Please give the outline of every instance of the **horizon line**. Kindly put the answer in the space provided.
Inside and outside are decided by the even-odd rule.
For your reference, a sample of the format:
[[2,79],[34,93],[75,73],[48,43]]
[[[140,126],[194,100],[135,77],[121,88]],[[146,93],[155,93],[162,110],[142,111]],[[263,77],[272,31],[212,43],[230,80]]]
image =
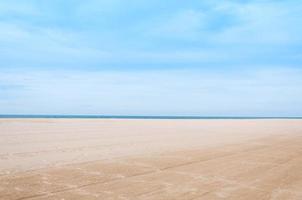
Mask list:
[[0,118],[42,118],[56,118],[60,119],[61,118],[65,118],[92,119],[302,119],[302,116],[221,116],[204,116],[198,115],[200,116],[194,115],[111,115],[91,114],[0,114]]

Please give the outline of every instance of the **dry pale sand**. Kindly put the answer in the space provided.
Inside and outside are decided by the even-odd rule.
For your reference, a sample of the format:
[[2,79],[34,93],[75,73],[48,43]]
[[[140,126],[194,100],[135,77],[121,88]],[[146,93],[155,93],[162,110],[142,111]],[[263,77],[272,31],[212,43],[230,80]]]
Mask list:
[[75,200],[79,199],[124,200],[159,200],[228,199],[232,200],[243,199],[258,200],[262,199],[283,200],[291,199],[296,200],[302,200],[302,120],[123,120],[81,119],[0,119],[0,200],[43,199],[52,200],[56,199]]

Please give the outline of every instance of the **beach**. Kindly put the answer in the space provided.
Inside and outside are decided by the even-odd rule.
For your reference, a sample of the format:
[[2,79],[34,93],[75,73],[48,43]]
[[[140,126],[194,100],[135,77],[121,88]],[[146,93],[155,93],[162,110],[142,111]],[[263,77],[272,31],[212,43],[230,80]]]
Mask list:
[[248,200],[298,200],[302,199],[302,120],[295,119],[119,119],[0,119],[0,200],[19,200],[23,199],[44,200],[69,200],[85,199],[120,200],[207,200],[220,199],[237,200],[241,199]]

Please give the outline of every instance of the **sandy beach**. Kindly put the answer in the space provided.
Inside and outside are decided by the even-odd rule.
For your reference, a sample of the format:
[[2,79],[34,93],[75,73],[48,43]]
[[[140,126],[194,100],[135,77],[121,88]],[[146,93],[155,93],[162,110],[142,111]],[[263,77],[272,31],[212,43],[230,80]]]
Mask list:
[[210,199],[249,200],[302,200],[302,120],[284,119],[226,120],[170,120],[116,119],[0,119],[0,200],[21,200],[25,199],[42,200],[75,200],[79,199],[124,200],[206,200]]

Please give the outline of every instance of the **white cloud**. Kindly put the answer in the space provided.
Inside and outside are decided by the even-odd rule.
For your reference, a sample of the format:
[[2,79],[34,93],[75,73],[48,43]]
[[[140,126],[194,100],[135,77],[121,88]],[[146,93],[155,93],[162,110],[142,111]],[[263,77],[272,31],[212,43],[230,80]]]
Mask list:
[[[17,17],[17,19],[8,17],[0,20],[1,63],[0,67],[25,65],[30,66],[53,66],[57,67],[95,65],[102,66],[106,63],[156,63],[198,62],[202,64],[208,62],[220,62],[221,65],[239,62],[246,60],[246,65],[261,59],[266,60],[267,52],[278,60],[282,53],[282,57],[287,57],[289,62],[294,59],[299,60],[299,53],[290,50],[284,55],[281,48],[274,47],[281,44],[285,46],[301,44],[302,23],[300,19],[302,6],[294,1],[251,1],[244,3],[238,3],[238,1],[208,1],[206,7],[199,6],[199,2],[194,6],[187,6],[183,8],[181,3],[165,13],[161,8],[156,9],[156,5],[162,5],[159,0],[153,3],[135,0],[128,3],[117,0],[115,1],[91,1],[83,3],[78,1],[72,5],[68,13],[62,15],[53,8],[47,11],[47,7],[37,3],[0,3],[0,10],[5,10],[10,13],[29,13],[42,15],[37,18],[27,18]],[[151,6],[148,16],[142,15],[135,15],[135,13],[143,10]],[[95,9],[89,15],[89,8]],[[124,15],[120,15],[119,9],[122,9]],[[79,8],[84,3],[88,7]],[[134,17],[127,19],[128,13]],[[94,13],[101,13],[101,16],[95,16]],[[90,21],[94,21],[91,26],[87,25]],[[82,22],[79,17],[86,18]],[[97,23],[101,21],[106,23]]]
[[12,15],[31,16],[36,16],[40,14],[40,13],[35,5],[29,2],[15,1],[1,1],[0,4],[0,16]]
[[272,45],[301,43],[302,23],[301,19],[302,5],[294,1],[250,1],[245,3],[232,1],[209,1],[207,7],[186,9],[172,13],[163,14],[155,17],[145,25],[145,34],[158,37],[158,38],[179,39],[185,41],[197,41],[209,44],[216,45],[231,44],[250,45],[267,44]]
[[193,10],[185,10],[178,13],[173,13],[173,15],[172,16],[168,14],[163,16],[160,16],[156,19],[152,19],[153,23],[153,25],[151,25],[149,31],[147,27],[146,33],[151,35],[161,37],[172,38],[182,38],[187,39],[194,40],[197,38],[195,37],[200,37],[200,29],[203,28],[206,18],[206,17],[203,13]]
[[[45,63],[48,65],[54,63],[60,64],[65,63],[83,62],[97,59],[108,58],[111,56],[107,51],[91,48],[83,41],[85,37],[81,33],[70,31],[53,28],[47,28],[27,25],[27,26],[17,23],[0,22],[0,40],[2,44],[0,50],[2,53],[0,57],[3,61],[8,59],[11,64],[9,65],[26,66],[35,65],[35,63]],[[5,62],[0,63],[0,67],[4,67],[9,63]]]
[[227,2],[222,3],[222,5],[217,5],[216,10],[231,14],[241,22],[237,26],[233,26],[218,34],[214,35],[213,39],[223,43],[244,44],[283,44],[291,44],[302,41],[300,35],[302,31],[302,24],[300,18],[301,16],[302,6],[296,3],[287,1],[281,2],[270,1],[254,2],[242,4]]
[[275,116],[286,115],[302,115],[301,99],[302,71],[298,69],[274,68],[263,69],[259,68],[254,70],[238,71],[230,71],[222,70],[218,71],[204,70],[175,70],[131,71],[72,71],[68,70],[46,71],[2,71],[0,75],[0,85],[19,85],[8,94],[0,92],[0,96],[7,95],[0,102],[0,113],[31,113],[36,114],[40,113],[59,114],[145,114],[172,115],[176,114],[209,115],[271,115]]

